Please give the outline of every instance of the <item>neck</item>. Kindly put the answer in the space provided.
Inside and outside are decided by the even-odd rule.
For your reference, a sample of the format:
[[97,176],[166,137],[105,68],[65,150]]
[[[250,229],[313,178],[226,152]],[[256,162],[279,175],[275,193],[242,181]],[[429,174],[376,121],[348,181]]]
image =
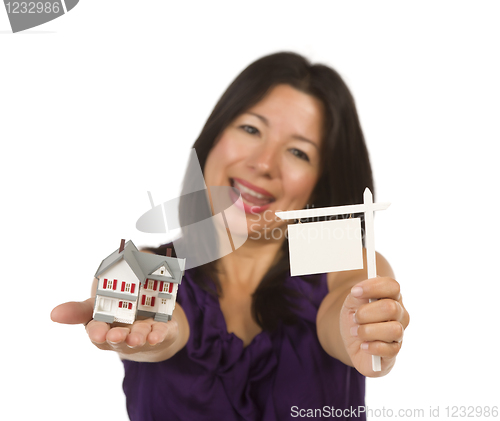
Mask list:
[[249,238],[241,247],[218,260],[216,265],[222,287],[227,286],[240,286],[252,292],[254,291],[270,268],[276,263],[280,256],[281,249],[284,239],[274,240],[253,240]]

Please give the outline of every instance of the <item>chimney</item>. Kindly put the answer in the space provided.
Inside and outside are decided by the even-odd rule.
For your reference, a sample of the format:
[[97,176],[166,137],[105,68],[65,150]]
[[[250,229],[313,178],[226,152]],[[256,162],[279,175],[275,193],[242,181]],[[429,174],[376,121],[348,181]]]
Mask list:
[[124,249],[125,245],[125,239],[121,239],[119,251],[120,254]]
[[167,257],[171,257],[172,253],[172,249],[171,248],[167,248],[166,251],[166,255]]

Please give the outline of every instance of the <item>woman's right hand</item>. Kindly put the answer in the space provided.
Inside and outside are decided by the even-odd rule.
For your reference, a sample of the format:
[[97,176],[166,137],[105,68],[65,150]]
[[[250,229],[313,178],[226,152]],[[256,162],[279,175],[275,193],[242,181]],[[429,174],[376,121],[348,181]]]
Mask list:
[[[176,303],[171,322],[156,322],[152,318],[135,321],[132,325],[122,324],[110,324],[92,319],[94,306],[95,296],[81,302],[67,302],[56,307],[52,310],[51,319],[56,322],[66,324],[85,324],[88,336],[94,345],[100,349],[116,351],[122,359],[143,362],[157,362],[165,360],[172,356],[185,345],[189,336],[189,326],[185,315],[180,305]],[[95,288],[91,288],[94,296]]]

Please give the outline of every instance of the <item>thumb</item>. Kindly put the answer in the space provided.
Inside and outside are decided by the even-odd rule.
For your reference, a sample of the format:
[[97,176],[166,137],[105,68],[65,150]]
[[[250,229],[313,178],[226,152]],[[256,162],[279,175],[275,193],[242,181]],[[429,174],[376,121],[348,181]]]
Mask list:
[[65,324],[87,324],[92,318],[95,298],[90,298],[82,302],[69,302],[59,305],[52,310],[51,315],[52,321]]
[[362,289],[355,285],[347,296],[344,302],[344,306],[347,310],[356,311],[360,306],[369,302],[369,299],[362,297],[363,293]]

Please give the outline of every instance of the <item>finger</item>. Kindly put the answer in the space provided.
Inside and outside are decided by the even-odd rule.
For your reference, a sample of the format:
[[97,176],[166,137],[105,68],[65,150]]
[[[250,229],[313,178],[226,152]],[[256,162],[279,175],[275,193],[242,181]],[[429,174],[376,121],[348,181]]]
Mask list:
[[51,313],[51,319],[55,322],[67,324],[86,324],[92,319],[94,304],[94,298],[91,298],[82,302],[68,302],[60,305],[54,308]]
[[362,306],[369,303],[369,299],[367,298],[359,298],[352,294],[352,292],[347,295],[347,296],[344,302],[343,307],[353,314]]
[[401,323],[396,321],[392,321],[390,322],[378,323],[355,326],[351,329],[351,334],[365,342],[380,341],[388,343],[397,342],[402,342],[404,334],[404,329]]
[[385,277],[374,278],[368,279],[357,284],[351,289],[351,294],[358,299],[374,299],[391,298],[395,300],[401,300],[400,290],[400,286],[398,282],[391,278]]
[[401,321],[405,329],[407,328],[410,322],[410,317],[408,312],[405,307],[403,302],[402,299],[399,302],[403,309],[403,316],[402,321]]
[[401,342],[395,342],[389,343],[377,341],[372,342],[363,342],[360,347],[363,351],[369,354],[379,356],[383,358],[392,358],[396,357],[399,352],[401,348],[402,344]]
[[178,333],[178,323],[174,321],[170,321],[166,323],[159,322],[152,325],[152,329],[147,338],[148,343],[151,345],[155,345],[161,343],[165,341],[169,341],[174,340]]
[[96,345],[106,344],[106,336],[111,327],[107,323],[93,320],[87,324],[86,329],[88,335],[90,340]]
[[153,319],[147,319],[145,320],[137,321],[132,325],[130,333],[126,340],[127,345],[132,348],[144,345],[148,336],[151,331],[151,326],[153,322]]
[[126,340],[130,332],[130,329],[125,327],[116,327],[109,329],[109,330],[106,335],[106,342],[108,342],[113,348],[117,345],[122,345]]
[[362,305],[355,313],[354,319],[357,324],[378,323],[388,321],[397,321],[403,323],[405,310],[399,302],[391,299],[383,299]]

